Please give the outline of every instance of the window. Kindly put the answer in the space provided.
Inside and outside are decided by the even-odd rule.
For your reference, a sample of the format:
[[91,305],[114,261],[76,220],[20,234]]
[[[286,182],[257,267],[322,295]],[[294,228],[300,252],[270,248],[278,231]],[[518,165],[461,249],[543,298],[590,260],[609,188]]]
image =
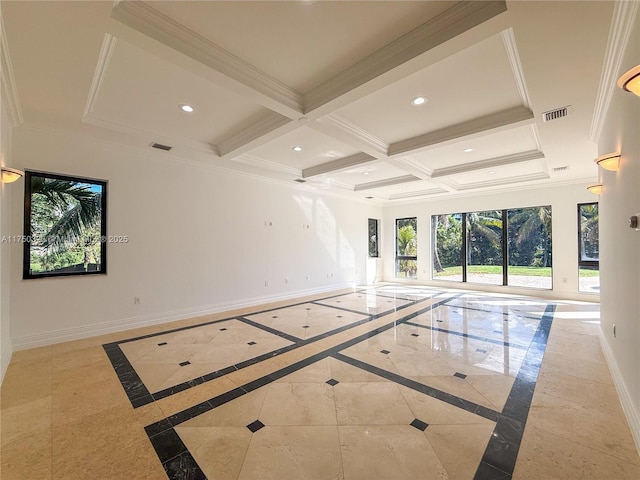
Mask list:
[[502,210],[472,212],[467,214],[467,282],[503,285],[503,240],[502,235],[503,225]]
[[450,214],[448,215],[436,215],[432,216],[432,240],[433,278],[438,280],[463,281],[463,214]]
[[598,202],[593,203],[578,204],[578,220],[579,256],[578,260],[579,274],[579,291],[586,293],[599,293],[600,288],[599,275],[599,215]]
[[23,278],[31,278],[106,273],[106,182],[44,173],[26,172],[25,179],[24,245]]
[[417,218],[412,218],[396,219],[396,277],[417,278]]
[[508,285],[513,286],[552,289],[552,258],[551,241],[552,237],[551,222],[551,207],[546,206],[507,210],[508,240]]
[[549,289],[552,289],[551,224],[551,206],[542,206],[516,209],[483,211],[432,216],[432,254],[433,260],[432,279]]
[[368,219],[368,253],[369,257],[379,257],[378,238],[378,219]]

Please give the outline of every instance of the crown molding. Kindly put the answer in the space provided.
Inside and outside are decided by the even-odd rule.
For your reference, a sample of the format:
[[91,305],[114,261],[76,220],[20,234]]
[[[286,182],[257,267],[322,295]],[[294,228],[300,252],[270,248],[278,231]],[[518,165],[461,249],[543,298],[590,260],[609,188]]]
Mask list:
[[368,163],[377,159],[365,153],[360,152],[356,154],[320,164],[315,166],[309,167],[302,170],[302,178],[308,178],[328,173],[335,172],[366,163]]
[[305,94],[303,98],[304,110],[306,115],[331,101],[388,72],[408,61],[434,48],[507,10],[506,2],[502,1],[487,2],[483,1],[460,1],[440,14],[393,41],[367,57]]
[[354,191],[360,191],[378,188],[395,185],[418,181],[423,179],[410,174],[404,176],[396,177],[383,180],[359,184],[354,187]]
[[632,31],[635,25],[640,2],[636,1],[615,1],[610,30],[600,80],[591,127],[588,138],[597,144],[603,128],[620,72],[622,60]]
[[528,108],[531,106],[530,99],[526,85],[523,69],[517,47],[514,33],[512,28],[508,28],[501,33],[501,36],[512,71],[515,83],[523,105]]
[[434,178],[453,175],[483,169],[515,164],[528,161],[545,158],[544,154],[539,151],[529,151],[520,153],[498,157],[483,160],[454,166],[437,169],[436,168],[432,174],[433,179]]
[[302,95],[292,88],[190,29],[160,12],[144,1],[119,1],[112,9],[112,18],[178,52],[210,68],[254,92],[269,99],[264,105],[281,114],[295,119],[302,115]]
[[298,128],[304,124],[304,122],[297,122],[290,119],[275,112],[270,111],[264,114],[260,114],[254,122],[236,134],[222,141],[217,147],[221,157],[229,159],[233,158],[272,140],[283,134]]
[[234,161],[256,167],[290,174],[300,178],[302,171],[298,169],[266,160],[247,154],[243,154],[233,159]]
[[14,127],[24,124],[24,120],[17,89],[14,76],[13,68],[2,16],[0,16],[0,47],[1,65],[0,78],[2,99],[5,105],[11,126]]
[[117,39],[112,35],[107,33],[104,37],[91,85],[83,114],[83,118],[89,116],[92,112],[106,75],[109,64]]
[[160,133],[137,128],[115,121],[106,119],[93,113],[86,115],[81,119],[82,123],[109,130],[134,136],[141,139],[146,143],[150,141],[155,141],[168,143],[173,147],[183,147],[195,150],[209,155],[218,156],[217,149],[215,145],[189,139],[175,137]]
[[426,149],[436,145],[441,146],[447,143],[451,143],[465,137],[486,133],[507,127],[512,128],[532,123],[534,119],[534,115],[530,109],[524,106],[518,106],[513,108],[494,113],[411,138],[390,144],[388,152],[389,156],[395,156]]

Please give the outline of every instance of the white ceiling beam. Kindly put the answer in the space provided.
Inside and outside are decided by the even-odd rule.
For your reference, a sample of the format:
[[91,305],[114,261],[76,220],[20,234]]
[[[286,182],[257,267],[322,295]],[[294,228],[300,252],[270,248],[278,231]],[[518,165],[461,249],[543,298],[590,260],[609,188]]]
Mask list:
[[[115,36],[126,40],[169,61],[204,77],[219,85],[237,93],[291,119],[296,119],[302,116],[302,96],[297,91],[181,24],[142,1],[120,1],[113,7],[111,17],[130,29],[122,29],[112,24],[110,28]],[[146,36],[156,42],[150,42],[142,37]],[[134,35],[132,30],[143,35]]]
[[420,178],[410,174],[403,176],[397,177],[371,182],[359,184],[354,187],[354,191],[360,191],[378,188],[395,185],[418,181],[420,181]]
[[363,152],[357,154],[341,158],[318,165],[306,168],[302,170],[302,178],[309,178],[328,173],[332,173],[347,169],[355,166],[371,162],[377,159]]
[[389,147],[388,153],[390,157],[404,155],[456,142],[463,138],[485,135],[489,132],[494,133],[501,130],[514,128],[534,122],[534,116],[531,110],[523,106],[519,106],[510,109],[494,113],[421,135],[393,143]]
[[217,146],[220,157],[224,160],[232,159],[296,129],[305,124],[306,122],[293,121],[275,112],[269,112],[266,114],[260,115],[253,124],[243,129],[238,133],[224,140]]
[[[323,116],[395,82],[469,46],[470,42],[474,43],[499,33],[509,26],[503,21],[486,25],[482,25],[507,10],[505,1],[461,1],[455,3],[441,14],[431,19],[333,77],[304,95],[303,101],[305,116],[313,119]],[[484,29],[477,29],[473,35],[465,36],[446,48],[437,48],[481,25]]]
[[432,178],[442,177],[474,171],[489,168],[493,168],[502,166],[515,164],[528,161],[545,158],[544,154],[539,151],[535,150],[533,151],[523,152],[511,155],[502,156],[454,166],[436,169],[432,172]]

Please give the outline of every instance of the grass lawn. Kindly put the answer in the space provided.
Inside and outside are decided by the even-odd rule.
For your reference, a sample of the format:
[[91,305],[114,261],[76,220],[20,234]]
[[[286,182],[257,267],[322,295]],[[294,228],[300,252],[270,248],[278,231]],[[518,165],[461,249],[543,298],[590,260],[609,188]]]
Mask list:
[[[516,266],[509,266],[508,271],[509,275],[534,276],[551,277],[551,267],[538,267]],[[502,274],[502,266],[496,265],[470,265],[467,269],[467,273],[484,274]],[[462,266],[456,266],[454,267],[446,267],[443,272],[434,272],[434,277],[460,275],[462,274]],[[580,277],[592,277],[600,275],[598,270],[592,270],[580,269],[579,273]]]

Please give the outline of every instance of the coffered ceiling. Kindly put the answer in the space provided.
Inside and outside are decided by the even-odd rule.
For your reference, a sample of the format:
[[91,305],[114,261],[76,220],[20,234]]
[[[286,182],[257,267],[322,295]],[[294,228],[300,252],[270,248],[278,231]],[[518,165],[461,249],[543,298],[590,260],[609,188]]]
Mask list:
[[[155,142],[172,148],[168,151],[152,150],[177,162],[191,161],[285,182],[298,182],[301,188],[321,188],[352,198],[384,203],[542,185],[588,182],[597,178],[596,147],[590,135],[614,2],[442,1],[304,1],[22,2],[2,1],[3,93],[15,126],[68,130],[150,150]],[[567,106],[567,115],[544,123],[542,113]],[[420,95],[427,100],[420,106],[411,102]],[[192,105],[194,112],[182,112],[180,105]]]

